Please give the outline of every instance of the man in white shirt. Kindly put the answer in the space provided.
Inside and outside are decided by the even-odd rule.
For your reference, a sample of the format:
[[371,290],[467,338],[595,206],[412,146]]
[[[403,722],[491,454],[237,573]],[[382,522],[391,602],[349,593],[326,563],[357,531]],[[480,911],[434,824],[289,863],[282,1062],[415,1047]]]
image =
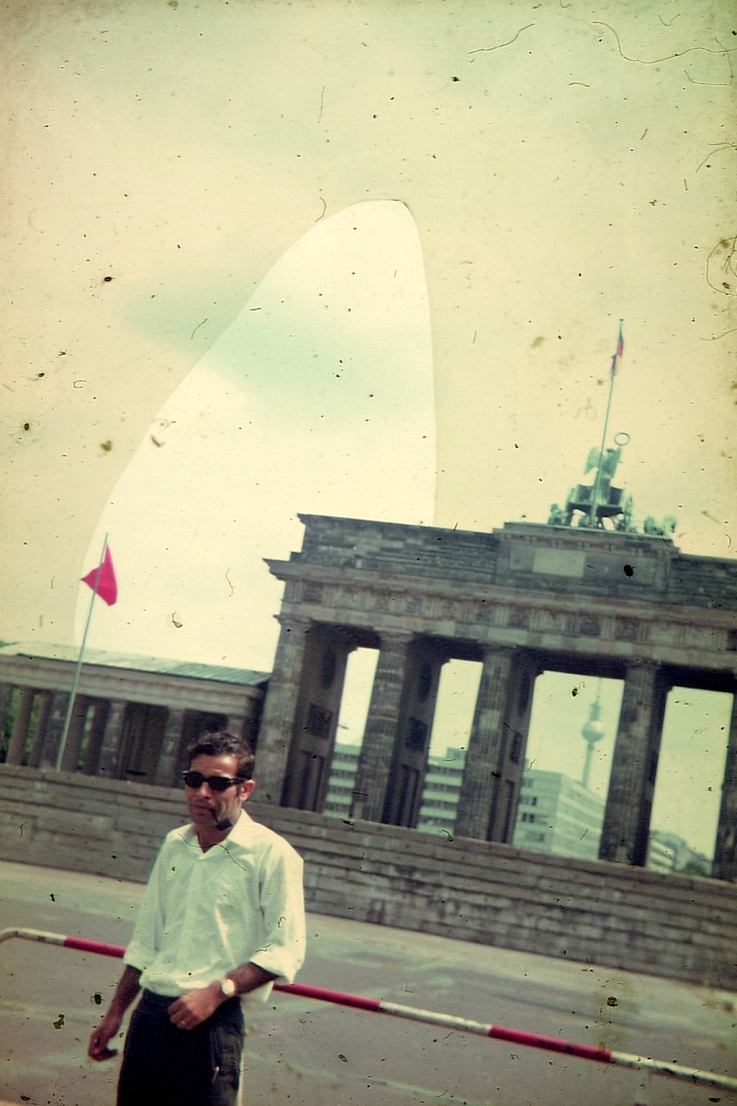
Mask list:
[[242,807],[254,789],[252,751],[246,741],[224,731],[205,735],[188,749],[189,769],[184,775],[186,803],[192,823],[168,834],[153,868],[124,959],[126,966],[108,1011],[89,1041],[89,1057],[101,1061],[116,1055],[107,1045],[118,1032],[125,1012],[143,987],[143,995],[130,1020],[118,1086],[117,1106],[236,1106],[238,1095],[244,1034],[240,996],[267,998],[274,981],[291,982],[304,959],[305,929],[301,858],[285,840],[271,830],[254,822]]

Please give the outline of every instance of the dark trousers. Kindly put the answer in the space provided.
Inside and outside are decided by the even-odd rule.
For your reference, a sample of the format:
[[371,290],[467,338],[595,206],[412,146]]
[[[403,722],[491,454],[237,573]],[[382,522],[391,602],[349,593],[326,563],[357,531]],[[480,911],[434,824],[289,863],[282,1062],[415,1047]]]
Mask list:
[[235,998],[223,1003],[210,1018],[192,1030],[181,1030],[171,1023],[166,1009],[176,1000],[145,991],[132,1016],[126,1039],[118,1087],[117,1106],[236,1106],[240,1077],[245,1030],[240,1002]]

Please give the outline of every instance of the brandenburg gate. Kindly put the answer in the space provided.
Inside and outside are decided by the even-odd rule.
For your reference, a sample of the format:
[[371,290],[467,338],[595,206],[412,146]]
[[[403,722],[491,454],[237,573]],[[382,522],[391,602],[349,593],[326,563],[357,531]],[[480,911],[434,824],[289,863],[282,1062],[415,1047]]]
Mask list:
[[[735,693],[737,669],[737,562],[682,554],[671,541],[669,519],[662,527],[647,519],[644,533],[633,532],[625,504],[611,507],[615,530],[587,523],[586,486],[573,490],[564,510],[553,506],[549,524],[512,523],[488,533],[310,515],[300,516],[305,528],[303,547],[286,561],[267,561],[271,572],[284,583],[280,636],[258,741],[257,771],[261,801],[321,813],[325,800],[348,655],[359,646],[378,650],[378,660],[354,791],[352,818],[409,827],[417,825],[441,666],[451,658],[481,662],[482,674],[469,738],[455,834],[495,842],[512,842],[536,675],[548,670],[623,680],[624,689],[600,845],[599,859],[644,867],[667,693],[674,685]],[[737,707],[733,706],[713,870],[714,878],[737,879]],[[603,502],[617,499],[619,491],[604,480]],[[576,511],[583,513],[577,527],[570,524]]]

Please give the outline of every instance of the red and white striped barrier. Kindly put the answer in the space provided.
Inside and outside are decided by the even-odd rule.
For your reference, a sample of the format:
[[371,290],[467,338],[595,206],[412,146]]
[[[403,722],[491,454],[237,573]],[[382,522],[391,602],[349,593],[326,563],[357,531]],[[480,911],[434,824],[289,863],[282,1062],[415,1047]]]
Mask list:
[[51,932],[27,928],[7,928],[0,931],[0,942],[12,938],[19,938],[44,943],[57,945],[111,957],[122,958],[126,949],[122,947],[85,939],[68,936]]
[[[650,1058],[571,1042],[524,1031],[481,1023],[460,1017],[303,984],[296,983],[291,985],[275,984],[274,990],[289,994],[446,1027],[454,1030],[506,1041],[525,1047],[545,1049],[607,1064],[617,1065],[684,1080],[704,1086],[737,1091],[737,1079]],[[122,958],[125,950],[119,946],[29,928],[8,928],[0,931],[0,942],[10,938],[18,938],[62,946],[100,955]]]

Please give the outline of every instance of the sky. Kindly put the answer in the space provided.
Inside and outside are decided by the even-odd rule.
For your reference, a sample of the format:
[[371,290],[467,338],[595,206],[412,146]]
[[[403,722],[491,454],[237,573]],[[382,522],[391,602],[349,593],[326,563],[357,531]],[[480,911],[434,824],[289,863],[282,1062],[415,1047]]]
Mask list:
[[300,547],[299,511],[341,512],[486,530],[522,518],[540,522],[583,474],[585,457],[600,437],[619,319],[624,319],[625,349],[613,396],[610,431],[631,434],[619,474],[634,498],[636,519],[676,515],[675,543],[685,552],[732,558],[735,509],[735,237],[734,20],[720,0],[501,2],[287,0],[98,0],[8,0],[2,45],[5,221],[1,243],[5,291],[0,319],[3,446],[0,635],[5,642],[78,643],[87,599],[78,588],[108,533],[121,589],[117,607],[94,612],[91,644],[268,670],[279,593],[261,560]]
[[[239,313],[164,404],[114,489],[92,536],[86,559],[94,565],[107,533],[124,596],[113,608],[93,614],[87,644],[97,647],[152,654],[271,671],[279,629],[276,619],[283,585],[267,571],[263,558],[286,558],[301,545],[303,529],[298,513],[345,515],[429,524],[434,512],[435,422],[429,312],[417,228],[403,203],[383,200],[355,204],[312,227],[270,270]],[[82,588],[77,601],[76,636],[81,640],[90,605],[90,592]]]

